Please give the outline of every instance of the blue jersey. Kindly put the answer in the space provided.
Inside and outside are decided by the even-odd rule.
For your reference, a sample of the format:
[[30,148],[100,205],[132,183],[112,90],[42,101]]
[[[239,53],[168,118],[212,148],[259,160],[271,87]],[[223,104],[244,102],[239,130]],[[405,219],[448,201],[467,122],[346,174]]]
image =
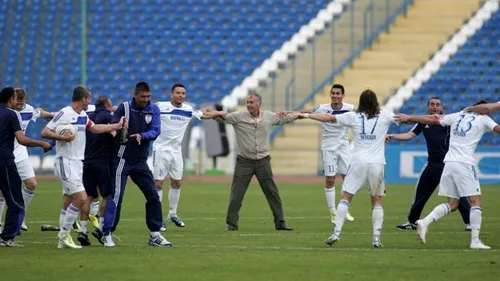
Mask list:
[[426,141],[428,153],[428,162],[437,163],[443,163],[444,158],[449,149],[450,131],[450,127],[444,127],[440,125],[429,125],[417,124],[411,131],[417,135],[423,132],[424,137]]
[[129,125],[128,130],[128,135],[141,134],[142,139],[140,146],[135,138],[129,138],[127,143],[124,145],[117,144],[115,148],[115,155],[119,158],[125,159],[128,163],[135,163],[146,162],[148,157],[150,143],[158,137],[161,131],[160,111],[157,105],[150,102],[143,108],[138,108],[135,103],[135,98],[134,100],[121,103],[113,115],[113,123],[118,123],[121,117],[126,115],[126,107],[129,107],[129,116],[128,121]]
[[9,108],[3,103],[0,107],[0,166],[8,166],[15,165],[14,158],[14,147],[15,133],[18,131],[22,131],[21,122],[21,118],[19,113]]
[[[103,134],[94,134],[87,130],[86,135],[87,140],[86,141],[85,156],[84,163],[107,162],[111,162],[114,148],[114,139],[111,134],[107,133]],[[87,112],[90,119],[96,124],[108,124],[112,122],[112,113],[103,106],[97,106],[94,112]]]

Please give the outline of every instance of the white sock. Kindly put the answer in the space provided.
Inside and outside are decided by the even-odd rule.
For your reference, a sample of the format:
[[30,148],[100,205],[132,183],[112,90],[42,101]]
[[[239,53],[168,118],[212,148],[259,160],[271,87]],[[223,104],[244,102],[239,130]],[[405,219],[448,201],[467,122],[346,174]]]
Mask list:
[[65,235],[71,230],[73,225],[77,218],[79,211],[79,209],[70,204],[67,209],[63,221],[63,225],[59,233],[59,237],[61,238]]
[[97,216],[99,209],[99,202],[97,201],[93,202],[91,202],[90,209],[90,210],[89,214],[93,216]]
[[65,210],[61,209],[60,213],[59,224],[59,228],[61,229],[63,228],[64,220],[64,219],[66,212]]
[[5,206],[5,199],[2,197],[0,197],[0,223],[1,225],[3,214],[3,213]]
[[153,237],[158,237],[160,234],[160,232],[152,232],[154,231],[150,232],[150,236]]
[[335,187],[331,187],[333,188],[325,188],[325,194],[328,208],[331,213],[335,213],[336,210],[335,205]]
[[104,221],[104,217],[100,217],[98,218],[99,224],[99,230],[103,231],[102,230],[103,225]]
[[87,233],[87,226],[88,220],[81,220],[80,223],[81,228],[81,232],[86,233]]
[[470,210],[470,215],[471,235],[471,242],[475,242],[479,241],[479,234],[482,221],[482,212],[481,208],[477,206],[473,206]]
[[448,203],[442,203],[434,208],[429,215],[426,216],[423,220],[423,222],[427,225],[428,225],[438,220],[444,216],[450,213],[451,209]]
[[162,202],[163,196],[163,189],[157,189],[158,197],[159,195],[160,202]]
[[339,204],[338,204],[336,217],[335,222],[334,234],[339,237],[345,220],[346,214],[348,213],[348,209],[350,205],[349,201],[344,200],[340,200]]
[[168,194],[169,200],[169,214],[174,215],[178,214],[177,213],[177,207],[179,202],[180,194],[180,187],[176,188],[172,188],[172,186],[169,190],[169,196]]
[[382,225],[383,223],[384,213],[382,205],[374,205],[372,211],[372,216],[373,232],[373,236],[379,237],[381,233]]
[[34,196],[34,191],[30,190],[25,187],[23,187],[22,190],[22,194],[25,206],[25,213]]

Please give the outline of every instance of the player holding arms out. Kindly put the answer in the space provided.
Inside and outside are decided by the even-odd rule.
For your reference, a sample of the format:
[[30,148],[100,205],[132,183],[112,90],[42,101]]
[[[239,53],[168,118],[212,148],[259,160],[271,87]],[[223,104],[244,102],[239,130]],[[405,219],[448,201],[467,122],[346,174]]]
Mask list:
[[[417,182],[414,196],[407,219],[407,223],[397,225],[397,228],[403,230],[416,230],[415,222],[419,219],[422,212],[428,200],[431,196],[438,185],[444,168],[444,164],[443,160],[449,148],[450,130],[449,126],[445,127],[438,125],[434,125],[417,124],[408,133],[387,135],[387,139],[392,139],[402,141],[407,141],[413,139],[422,132],[424,136],[427,144],[428,160]],[[461,198],[459,204],[458,208],[462,216],[463,221],[466,225],[466,230],[470,231],[470,223],[469,219],[470,213],[470,204],[467,198]],[[438,114],[442,114],[443,108],[441,100],[437,97],[433,97],[428,100],[427,107],[429,115]]]
[[[85,203],[87,199],[82,177],[83,171],[83,162],[86,143],[86,129],[97,134],[106,133],[121,129],[123,122],[123,118],[119,123],[106,125],[102,124],[97,125],[89,119],[85,111],[91,100],[91,93],[86,87],[78,86],[73,89],[72,101],[71,105],[61,109],[42,131],[42,137],[50,139],[56,140],[56,158],[54,164],[55,173],[61,182],[63,189],[63,204],[60,216],[60,226],[58,248],[72,248],[77,249],[82,247],[75,244],[69,232],[77,218],[79,212],[81,208],[85,208]],[[75,136],[68,132],[62,135],[57,134],[55,131],[58,125],[71,124],[75,127]]]
[[[336,211],[335,204],[335,178],[338,173],[344,178],[351,160],[352,153],[347,135],[347,127],[334,122],[325,122],[321,125],[323,130],[321,147],[322,153],[323,166],[325,177],[325,193],[327,204],[331,217],[331,222],[334,223]],[[324,113],[334,115],[343,114],[355,110],[353,104],[343,103],[343,99],[345,95],[344,88],[341,84],[334,84],[330,90],[331,104],[322,104],[316,108],[300,111],[303,113]],[[349,221],[354,221],[354,219],[348,212],[345,219]]]
[[[182,152],[182,141],[189,123],[193,117],[198,119],[205,118],[209,118],[200,111],[195,110],[189,105],[184,104],[186,93],[186,89],[184,85],[180,84],[173,84],[171,91],[171,100],[168,102],[158,102],[157,105],[159,107],[161,116],[161,133],[153,144],[153,162],[154,166],[153,171],[156,186],[160,200],[162,202],[163,194],[163,185],[166,177],[170,176],[170,187],[168,195],[169,203],[169,210],[167,220],[179,227],[184,227],[185,223],[177,216],[177,208],[180,196],[181,181],[184,167]],[[165,226],[162,226],[161,231],[166,231]]]
[[371,197],[372,209],[373,239],[371,244],[375,247],[383,247],[380,238],[384,214],[382,203],[382,198],[385,194],[384,170],[385,166],[385,138],[390,125],[394,121],[393,114],[385,110],[380,110],[376,94],[370,90],[365,90],[360,97],[358,107],[356,111],[337,115],[314,113],[303,113],[300,117],[326,122],[336,122],[341,125],[351,128],[353,135],[354,153],[343,184],[342,200],[338,204],[334,230],[331,236],[326,239],[325,243],[331,245],[339,241],[343,225],[352,199],[362,186],[367,185]]
[[[484,133],[492,131],[500,134],[500,126],[488,116],[484,115],[479,115],[462,111],[457,113],[449,114],[439,118],[435,115],[431,116],[410,116],[402,114],[398,115],[396,119],[403,123],[439,124],[442,126],[451,126],[450,144],[449,149],[444,159],[445,166],[440,181],[439,195],[444,196],[448,198],[448,202],[436,206],[431,213],[424,218],[417,221],[417,237],[420,242],[425,244],[427,231],[430,224],[438,220],[444,216],[456,210],[458,207],[460,197],[467,197],[471,205],[470,213],[471,235],[470,249],[490,249],[490,247],[484,244],[479,238],[479,234],[482,221],[481,196],[480,184],[478,178],[476,165],[476,161],[474,155],[477,145]],[[486,101],[479,101],[476,105],[486,104]]]

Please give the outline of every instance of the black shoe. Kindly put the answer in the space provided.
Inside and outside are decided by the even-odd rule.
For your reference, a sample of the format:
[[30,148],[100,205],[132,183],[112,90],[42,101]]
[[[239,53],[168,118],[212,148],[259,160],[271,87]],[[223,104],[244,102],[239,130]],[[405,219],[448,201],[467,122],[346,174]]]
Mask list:
[[408,222],[403,224],[397,225],[397,227],[398,229],[403,230],[416,230],[417,228],[416,224],[415,224]]
[[276,230],[283,231],[292,231],[293,229],[292,227],[285,225],[277,227],[276,226]]
[[100,229],[96,229],[96,230],[92,232],[92,236],[98,240],[99,242],[100,243],[104,245],[104,243],[102,241],[103,234],[101,230]]
[[228,231],[238,231],[238,227],[236,226],[226,225],[225,229],[223,230]]
[[82,232],[81,231],[78,235],[77,239],[83,247],[84,246],[90,246],[91,244],[91,243],[89,239],[87,234]]

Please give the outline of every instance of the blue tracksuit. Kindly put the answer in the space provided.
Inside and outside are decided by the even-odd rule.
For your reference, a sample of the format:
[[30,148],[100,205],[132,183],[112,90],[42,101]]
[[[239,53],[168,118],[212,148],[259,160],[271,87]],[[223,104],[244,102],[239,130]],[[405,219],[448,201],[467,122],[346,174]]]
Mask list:
[[[111,166],[115,140],[110,134],[94,134],[87,130],[86,135],[86,141],[85,156],[83,168],[83,182],[87,195],[96,199],[100,195],[105,198],[110,195],[112,190],[111,183]],[[112,113],[103,106],[97,106],[94,112],[88,112],[89,118],[96,124],[108,124],[112,122]],[[99,191],[98,193],[97,187],[99,187]]]
[[[439,184],[444,167],[443,161],[449,147],[450,127],[444,127],[440,125],[427,125],[417,124],[411,131],[417,135],[423,132],[424,138],[426,139],[428,154],[428,161],[418,181],[414,197],[408,217],[408,221],[411,223],[415,223],[420,217],[422,211],[426,203],[436,188]],[[465,224],[469,224],[470,205],[467,198],[460,198],[458,210],[460,211],[463,220]]]
[[112,177],[112,184],[114,191],[111,196],[107,205],[103,229],[105,235],[115,230],[119,221],[122,201],[127,179],[130,176],[133,182],[140,188],[146,199],[146,222],[150,231],[159,231],[162,224],[162,207],[157,193],[153,176],[147,164],[148,152],[150,143],[156,139],[160,133],[161,122],[160,119],[160,111],[156,104],[150,103],[144,108],[138,108],[135,104],[135,99],[122,103],[114,113],[112,123],[117,123],[122,116],[126,116],[129,123],[128,131],[129,135],[140,133],[142,137],[140,146],[135,138],[129,138],[125,146],[118,143],[115,147],[115,158],[113,162]]
[[17,170],[14,160],[14,146],[15,132],[22,131],[20,117],[18,113],[9,108],[4,104],[0,104],[0,189],[7,204],[7,210],[3,232],[0,235],[1,239],[6,240],[12,239],[18,235],[25,215],[24,202],[21,190],[21,186],[22,182]]

